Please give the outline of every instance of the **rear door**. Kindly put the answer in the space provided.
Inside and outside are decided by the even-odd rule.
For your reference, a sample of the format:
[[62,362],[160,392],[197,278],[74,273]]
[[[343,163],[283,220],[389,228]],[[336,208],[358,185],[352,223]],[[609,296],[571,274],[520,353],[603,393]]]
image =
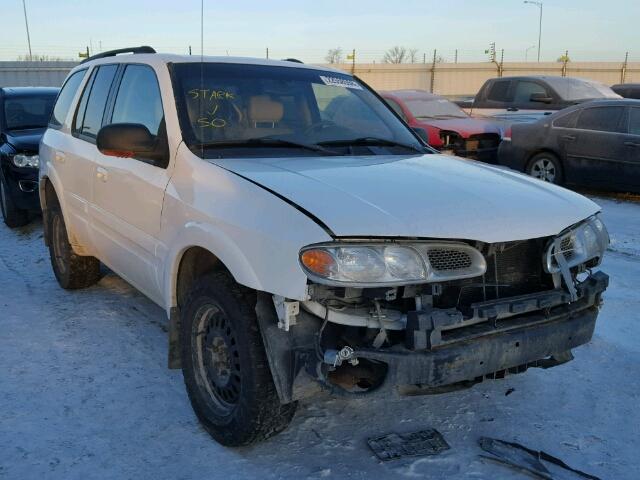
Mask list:
[[595,106],[582,109],[577,119],[575,130],[564,135],[563,139],[565,143],[567,179],[570,183],[574,183],[606,188],[614,188],[618,186],[624,174],[623,166],[627,156],[628,147],[624,146],[626,129],[625,123],[626,115],[626,106]]
[[151,298],[158,301],[162,296],[156,273],[157,269],[156,253],[164,194],[170,175],[167,169],[169,152],[162,100],[156,74],[149,65],[125,64],[111,105],[105,116],[105,124],[126,123],[142,124],[157,138],[158,151],[162,154],[157,158],[123,158],[101,155],[97,159],[96,172],[93,179],[94,186],[92,216],[95,243],[99,245],[106,263]]

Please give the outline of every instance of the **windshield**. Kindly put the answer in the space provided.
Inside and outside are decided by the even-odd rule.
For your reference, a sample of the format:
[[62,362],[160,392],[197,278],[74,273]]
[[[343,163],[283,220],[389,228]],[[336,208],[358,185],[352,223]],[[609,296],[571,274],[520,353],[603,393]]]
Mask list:
[[55,94],[44,95],[16,96],[5,97],[4,104],[4,113],[6,130],[15,130],[35,128],[43,128],[47,126],[53,107],[56,98]]
[[425,98],[406,100],[405,103],[407,107],[415,118],[440,118],[444,117],[449,118],[465,118],[468,116],[458,106],[448,100],[435,97],[437,98]]
[[564,78],[560,77],[556,78],[551,77],[546,80],[561,98],[567,101],[574,101],[590,99],[609,98],[621,98],[611,88],[603,84],[596,82],[574,78]]
[[352,77],[345,74],[312,69],[280,66],[221,63],[183,63],[172,65],[173,82],[183,138],[191,150],[205,157],[232,156],[269,156],[271,150],[277,150],[277,155],[374,154],[395,154],[424,153],[425,149],[415,135],[400,122],[384,103]]

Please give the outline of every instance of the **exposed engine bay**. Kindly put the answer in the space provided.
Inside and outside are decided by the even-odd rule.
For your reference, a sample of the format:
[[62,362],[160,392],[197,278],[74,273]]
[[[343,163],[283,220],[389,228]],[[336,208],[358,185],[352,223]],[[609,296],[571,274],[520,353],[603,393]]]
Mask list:
[[[570,360],[572,348],[591,339],[602,292],[607,288],[608,277],[600,272],[594,273],[590,270],[599,264],[608,239],[605,229],[599,235],[597,221],[576,226],[557,237],[490,244],[479,242],[434,242],[413,246],[427,261],[427,276],[432,282],[397,286],[362,287],[332,285],[309,280],[307,301],[290,302],[282,298],[274,298],[280,330],[293,350],[291,396],[296,399],[295,381],[302,371],[336,393],[366,393],[394,385],[404,392],[429,393],[474,384],[486,377],[494,378],[523,371],[532,366],[550,367]],[[327,248],[337,258],[342,254]]]

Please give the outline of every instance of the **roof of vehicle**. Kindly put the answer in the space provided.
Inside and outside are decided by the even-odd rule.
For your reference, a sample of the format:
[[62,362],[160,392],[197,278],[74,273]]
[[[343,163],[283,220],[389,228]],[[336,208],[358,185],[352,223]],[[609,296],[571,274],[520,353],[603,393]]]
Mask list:
[[612,85],[611,89],[616,88],[640,88],[640,83],[625,83],[623,84],[618,84]]
[[348,73],[340,70],[324,67],[301,63],[291,60],[275,60],[259,58],[245,57],[218,56],[183,55],[162,53],[136,53],[132,54],[125,54],[114,56],[109,56],[86,61],[74,68],[74,70],[85,68],[90,65],[97,64],[122,63],[143,63],[151,65],[156,65],[172,63],[221,63],[254,65],[277,66],[295,68],[311,69],[321,71],[328,71],[348,75]]
[[0,87],[0,90],[4,96],[26,96],[30,94],[46,94],[57,95],[59,88],[55,87]]
[[555,81],[583,81],[589,83],[601,83],[596,81],[588,79],[575,77],[564,77],[556,75],[527,75],[523,76],[498,77],[487,80],[501,80],[532,80],[530,79],[546,81],[550,80]]
[[379,91],[380,96],[391,96],[403,100],[427,99],[428,100],[441,99],[444,97],[423,90],[415,89],[403,89],[399,90]]

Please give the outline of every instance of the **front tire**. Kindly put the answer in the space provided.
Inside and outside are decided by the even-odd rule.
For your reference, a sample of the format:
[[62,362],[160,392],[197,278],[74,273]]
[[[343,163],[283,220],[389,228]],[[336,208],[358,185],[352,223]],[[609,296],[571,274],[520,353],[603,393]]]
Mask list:
[[296,403],[281,405],[274,385],[259,329],[255,311],[256,294],[239,285],[225,272],[216,272],[204,276],[195,282],[182,309],[181,318],[182,369],[187,392],[193,408],[202,425],[215,440],[224,445],[235,447],[259,442],[285,429],[295,414]]
[[16,228],[27,224],[29,220],[28,211],[16,208],[10,196],[4,180],[0,176],[0,209],[2,213],[4,222],[9,228]]
[[59,206],[55,205],[51,209],[49,213],[49,230],[51,237],[49,243],[49,250],[52,267],[57,280],[61,287],[69,290],[85,288],[95,284],[100,278],[100,261],[94,257],[77,255],[73,250],[69,242],[65,221]]
[[564,180],[562,166],[558,157],[552,153],[546,152],[542,152],[535,155],[529,162],[527,168],[526,173],[540,180],[558,185],[562,185]]

